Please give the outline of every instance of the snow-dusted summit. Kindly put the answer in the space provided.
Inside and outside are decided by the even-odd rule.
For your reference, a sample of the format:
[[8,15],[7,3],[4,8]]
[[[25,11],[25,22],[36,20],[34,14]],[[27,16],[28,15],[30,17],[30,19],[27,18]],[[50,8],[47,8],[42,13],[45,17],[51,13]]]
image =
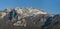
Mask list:
[[[13,10],[14,10],[20,15],[26,17],[27,16],[31,16],[41,14],[48,14],[48,13],[42,10],[33,8],[23,8],[15,7],[17,8],[12,8],[14,9],[10,8],[4,9],[6,10],[1,13],[2,15],[1,17],[3,18],[3,17]],[[4,14],[5,15],[3,15],[3,14]]]

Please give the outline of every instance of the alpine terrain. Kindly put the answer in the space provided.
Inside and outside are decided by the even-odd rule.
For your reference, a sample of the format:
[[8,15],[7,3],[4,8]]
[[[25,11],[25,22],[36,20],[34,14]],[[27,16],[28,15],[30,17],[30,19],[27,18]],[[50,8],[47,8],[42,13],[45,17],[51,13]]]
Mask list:
[[7,8],[3,11],[0,11],[0,29],[60,29],[60,14],[49,14],[49,13],[44,11],[40,9],[32,8],[21,8],[17,7],[15,8]]

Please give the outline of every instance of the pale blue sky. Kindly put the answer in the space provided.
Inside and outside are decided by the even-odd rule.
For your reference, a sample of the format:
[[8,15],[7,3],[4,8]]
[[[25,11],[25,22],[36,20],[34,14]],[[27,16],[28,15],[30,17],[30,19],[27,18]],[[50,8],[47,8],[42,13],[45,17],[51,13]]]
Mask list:
[[47,13],[56,14],[60,14],[60,0],[0,0],[0,10],[3,10],[8,7],[9,8],[22,7],[32,7],[40,9],[44,9],[42,10],[49,12]]

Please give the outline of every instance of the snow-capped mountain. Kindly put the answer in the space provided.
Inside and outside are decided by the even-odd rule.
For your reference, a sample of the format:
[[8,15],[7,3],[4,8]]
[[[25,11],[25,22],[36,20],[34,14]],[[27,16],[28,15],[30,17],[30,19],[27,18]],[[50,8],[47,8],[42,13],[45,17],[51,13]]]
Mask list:
[[40,27],[42,29],[50,28],[52,24],[53,26],[54,24],[53,28],[55,25],[56,23],[56,25],[60,23],[59,19],[60,21],[60,14],[58,15],[59,14],[55,15],[49,14],[49,13],[44,11],[40,9],[32,8],[21,8],[17,7],[15,8],[8,8],[3,11],[0,11],[0,19],[2,22],[2,27],[3,25],[8,26],[18,26],[27,27],[32,26],[30,27],[35,26]]
[[[11,8],[4,9],[6,10],[0,14],[2,14],[1,18],[2,17],[3,19],[3,17],[13,10],[14,10],[19,14],[22,16],[27,17],[25,16],[29,16],[41,14],[48,14],[48,13],[38,9],[30,8],[21,8],[17,7],[13,9]],[[4,14],[4,15],[3,16],[3,14]]]
[[[23,26],[23,25],[26,26],[26,22],[27,20],[25,18],[28,18],[28,17],[33,16],[31,18],[34,17],[35,18],[37,15],[44,14],[45,15],[45,14],[48,14],[47,12],[43,11],[42,10],[36,9],[35,8],[19,8],[19,7],[13,8],[13,9],[12,8],[8,8],[4,10],[3,12],[1,12],[1,17],[3,19],[3,18],[6,18],[4,19],[6,23],[8,21],[9,22],[9,19],[11,22],[16,22],[13,25],[20,26],[21,25]],[[35,20],[35,19],[32,19]],[[23,22],[21,23],[21,22]],[[21,19],[22,19],[22,20]],[[18,20],[18,21],[17,20]],[[28,20],[29,21],[29,20]],[[32,21],[32,20],[31,21]]]
[[19,7],[15,8],[15,9],[18,14],[22,14],[24,16],[29,16],[41,14],[47,14],[47,12],[44,12],[40,10],[31,8],[17,8]]

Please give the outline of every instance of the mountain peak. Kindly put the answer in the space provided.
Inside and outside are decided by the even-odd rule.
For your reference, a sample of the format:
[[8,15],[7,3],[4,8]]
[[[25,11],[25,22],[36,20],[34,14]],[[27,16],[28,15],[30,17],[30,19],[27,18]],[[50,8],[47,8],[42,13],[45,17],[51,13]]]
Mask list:
[[10,13],[8,12],[15,11],[16,11],[16,13],[21,15],[25,17],[27,16],[31,16],[41,14],[49,14],[47,12],[34,8],[30,7],[32,8],[25,8],[27,7],[21,8],[18,7],[14,8],[7,8],[4,10],[5,11],[0,14],[6,14],[1,16],[4,16],[2,18],[6,15]]

